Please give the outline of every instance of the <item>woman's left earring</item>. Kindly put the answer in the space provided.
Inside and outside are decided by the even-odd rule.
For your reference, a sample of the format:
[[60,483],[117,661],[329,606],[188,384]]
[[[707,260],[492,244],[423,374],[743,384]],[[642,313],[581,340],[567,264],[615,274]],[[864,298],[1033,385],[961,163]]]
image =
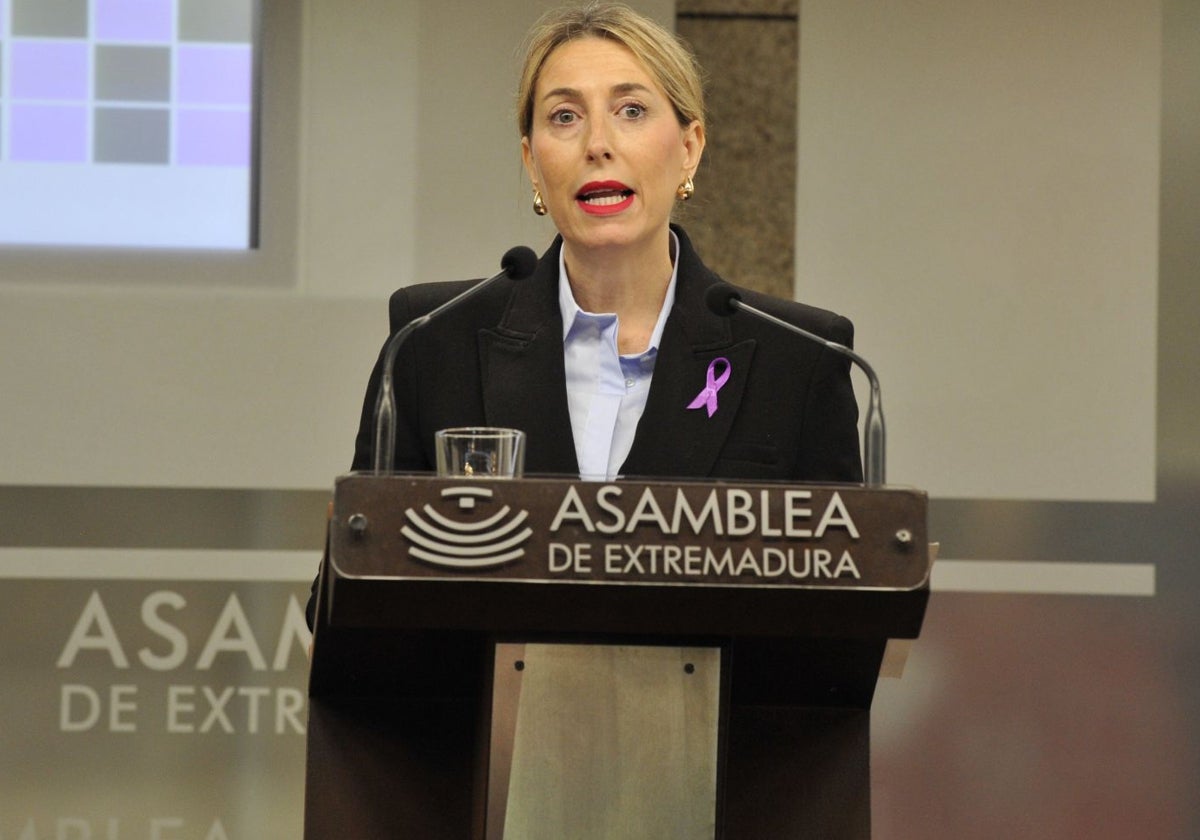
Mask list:
[[533,209],[536,215],[541,216],[545,216],[548,211],[539,189],[535,189],[533,195]]
[[686,179],[677,189],[676,196],[681,201],[686,201],[691,198],[695,191],[695,187],[692,177],[689,175]]

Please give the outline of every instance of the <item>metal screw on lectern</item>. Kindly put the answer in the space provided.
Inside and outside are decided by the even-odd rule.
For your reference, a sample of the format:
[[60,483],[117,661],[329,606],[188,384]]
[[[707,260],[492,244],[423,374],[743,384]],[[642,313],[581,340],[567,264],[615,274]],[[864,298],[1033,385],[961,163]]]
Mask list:
[[695,672],[695,667],[693,663],[686,663],[684,666],[684,672],[690,675]]
[[898,543],[903,546],[909,545],[913,539],[912,533],[907,529],[902,529],[896,532],[895,538]]
[[347,521],[347,525],[355,537],[362,537],[366,530],[368,525],[368,520],[366,516],[360,513],[355,513],[350,516]]

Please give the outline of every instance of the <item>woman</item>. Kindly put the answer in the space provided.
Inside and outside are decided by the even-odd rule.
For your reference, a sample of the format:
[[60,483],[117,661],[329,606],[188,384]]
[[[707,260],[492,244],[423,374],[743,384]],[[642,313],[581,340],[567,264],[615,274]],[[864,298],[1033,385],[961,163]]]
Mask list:
[[[702,90],[694,58],[670,33],[621,5],[551,12],[533,31],[521,78],[518,105],[522,158],[532,186],[534,211],[550,216],[560,234],[527,280],[497,282],[409,336],[393,369],[397,395],[395,466],[401,470],[432,470],[435,431],[454,426],[486,425],[520,428],[527,433],[526,471],[611,480],[621,475],[829,481],[860,481],[855,403],[846,362],[825,347],[743,314],[721,317],[705,306],[706,289],[721,281],[703,265],[681,228],[670,225],[674,206],[690,197],[705,144]],[[716,767],[716,682],[704,683],[654,647],[552,646],[555,652],[525,650],[527,691],[542,700],[525,704],[512,734],[515,743],[541,743],[537,759],[513,760],[505,829],[518,836],[574,836],[581,821],[599,836],[630,836],[614,826],[637,824],[650,836],[712,836]],[[746,302],[845,345],[853,339],[850,322],[832,313],[742,290]],[[392,296],[390,314],[393,332],[463,290],[467,283],[440,283],[403,288]],[[373,465],[374,411],[380,371],[377,364],[365,401],[353,468],[364,471]],[[710,675],[717,656],[714,648],[687,652]],[[570,806],[540,807],[545,799]]]
[[[549,215],[560,233],[527,281],[497,283],[413,334],[397,358],[397,470],[432,470],[436,430],[456,426],[484,425],[522,428],[527,434],[526,471],[610,480],[621,475],[834,481],[861,481],[856,425],[857,412],[846,361],[820,346],[743,314],[721,318],[704,305],[705,290],[720,279],[703,265],[682,229],[670,224],[674,206],[690,198],[706,140],[702,88],[695,58],[671,33],[622,5],[551,11],[532,32],[517,97],[522,158],[532,186],[534,212]],[[851,322],[829,312],[743,290],[745,301],[839,343],[851,345]],[[400,289],[389,308],[393,331],[464,289],[465,283],[438,283]],[[365,400],[353,469],[372,466],[373,417],[379,372],[377,364]]]

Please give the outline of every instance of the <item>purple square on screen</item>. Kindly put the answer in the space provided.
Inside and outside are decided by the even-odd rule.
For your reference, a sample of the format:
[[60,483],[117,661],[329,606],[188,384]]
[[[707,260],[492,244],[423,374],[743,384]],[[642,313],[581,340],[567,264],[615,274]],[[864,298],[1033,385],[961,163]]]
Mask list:
[[88,114],[86,106],[34,105],[12,104],[10,108],[10,159],[16,161],[59,162],[84,162],[88,159],[87,136],[87,124]]
[[251,50],[249,46],[180,46],[177,51],[178,71],[178,100],[185,104],[215,104],[249,106],[251,98]]
[[14,99],[68,100],[86,100],[89,91],[88,70],[88,48],[85,42],[17,41],[10,42],[11,59],[10,95]]
[[95,11],[95,27],[96,37],[101,40],[144,42],[172,41],[174,26],[171,0],[96,0]]
[[177,111],[176,136],[176,163],[182,165],[247,166],[250,161],[251,125],[250,111],[189,109],[184,108]]

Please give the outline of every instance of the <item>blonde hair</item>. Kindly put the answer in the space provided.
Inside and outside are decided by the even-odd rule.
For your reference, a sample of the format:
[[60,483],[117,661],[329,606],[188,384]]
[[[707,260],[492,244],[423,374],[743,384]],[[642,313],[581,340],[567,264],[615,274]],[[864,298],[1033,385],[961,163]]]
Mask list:
[[679,38],[659,24],[621,3],[590,3],[581,7],[565,7],[547,12],[530,31],[517,93],[517,119],[520,136],[530,136],[533,123],[533,98],[541,69],[552,52],[566,42],[587,37],[607,38],[625,46],[651,73],[662,87],[673,107],[680,125],[684,128],[696,120],[704,127],[705,110],[701,69],[691,49]]

